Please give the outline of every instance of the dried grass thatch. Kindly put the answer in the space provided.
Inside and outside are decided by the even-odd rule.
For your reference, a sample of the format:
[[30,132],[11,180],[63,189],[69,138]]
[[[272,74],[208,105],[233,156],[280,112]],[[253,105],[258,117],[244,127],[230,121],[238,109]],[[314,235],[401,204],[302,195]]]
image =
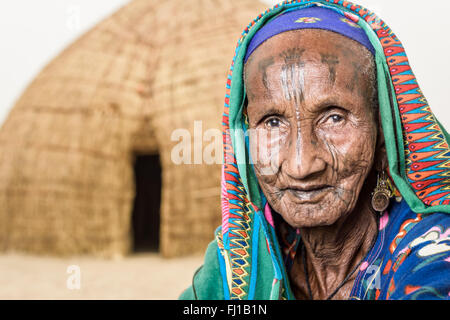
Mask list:
[[20,98],[0,130],[0,251],[12,250],[55,255],[90,254],[109,256],[127,254],[131,249],[130,223],[135,189],[132,164],[137,153],[159,153],[162,167],[161,242],[160,252],[167,257],[202,251],[213,236],[214,229],[220,222],[220,165],[174,165],[170,157],[172,148],[177,143],[170,140],[172,131],[177,128],[193,129],[194,120],[203,120],[203,129],[220,128],[226,75],[236,43],[244,26],[264,9],[256,0],[165,0],[134,0],[88,32],[45,67]]

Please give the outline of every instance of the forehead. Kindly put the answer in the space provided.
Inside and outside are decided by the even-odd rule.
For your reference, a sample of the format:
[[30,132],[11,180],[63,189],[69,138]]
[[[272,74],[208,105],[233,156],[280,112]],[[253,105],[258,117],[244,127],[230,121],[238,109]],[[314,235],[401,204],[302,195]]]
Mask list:
[[265,60],[270,59],[274,62],[278,62],[282,63],[301,59],[306,62],[309,61],[317,61],[322,62],[328,58],[336,57],[341,64],[349,66],[354,65],[361,67],[368,67],[371,63],[371,54],[367,49],[357,42],[337,33],[331,31],[316,29],[304,29],[285,32],[277,35],[267,40],[254,51],[248,60],[245,66],[245,72],[247,77],[249,73],[260,70],[257,66]]
[[369,50],[357,42],[332,31],[313,29],[304,29],[282,33],[269,39],[254,51],[247,62],[244,69],[244,80],[250,102],[263,102],[272,103],[274,99],[280,98],[285,80],[291,77],[296,80],[288,82],[302,92],[302,96],[321,97],[343,96],[352,97],[358,100],[370,102],[375,91],[373,84],[375,73],[375,66],[373,57]]

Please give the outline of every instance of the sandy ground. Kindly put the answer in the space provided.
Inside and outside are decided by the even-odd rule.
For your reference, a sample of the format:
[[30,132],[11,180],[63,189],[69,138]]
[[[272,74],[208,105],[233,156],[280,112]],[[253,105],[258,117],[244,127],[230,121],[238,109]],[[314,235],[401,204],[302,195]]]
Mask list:
[[[0,299],[159,299],[163,300],[172,299],[177,299],[181,292],[191,284],[193,274],[202,263],[204,257],[196,256],[173,259],[163,259],[157,254],[146,253],[133,255],[119,260],[107,260],[84,257],[67,259],[11,254],[0,255]],[[77,274],[81,280],[77,283]],[[75,288],[79,282],[81,288]]]

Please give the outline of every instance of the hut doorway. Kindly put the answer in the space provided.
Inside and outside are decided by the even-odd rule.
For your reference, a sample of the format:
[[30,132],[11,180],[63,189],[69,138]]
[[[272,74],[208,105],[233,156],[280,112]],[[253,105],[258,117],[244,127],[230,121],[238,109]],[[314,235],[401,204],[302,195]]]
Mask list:
[[158,154],[150,155],[137,155],[134,166],[135,181],[136,193],[132,215],[133,241],[133,252],[159,252],[160,226],[160,211],[162,183],[160,159]]

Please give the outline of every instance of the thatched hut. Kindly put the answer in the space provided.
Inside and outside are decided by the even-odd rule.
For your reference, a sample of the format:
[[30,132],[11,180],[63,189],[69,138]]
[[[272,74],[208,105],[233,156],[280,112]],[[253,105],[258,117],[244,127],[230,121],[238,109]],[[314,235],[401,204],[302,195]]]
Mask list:
[[91,254],[105,256],[124,255],[139,248],[157,247],[164,256],[168,257],[203,251],[220,221],[220,165],[176,164],[171,159],[171,151],[177,143],[170,138],[175,129],[184,128],[193,133],[194,120],[202,120],[203,131],[213,128],[220,129],[225,80],[231,57],[243,26],[263,10],[263,6],[255,0],[165,0],[134,0],[81,37],[44,68],[19,99],[0,129],[0,251],[17,251],[56,255]]

